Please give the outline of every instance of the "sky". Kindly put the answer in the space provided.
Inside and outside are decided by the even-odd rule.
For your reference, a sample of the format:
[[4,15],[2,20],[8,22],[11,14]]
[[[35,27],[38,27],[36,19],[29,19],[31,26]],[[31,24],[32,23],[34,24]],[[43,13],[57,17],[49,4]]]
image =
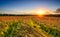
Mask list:
[[60,0],[0,0],[0,15],[2,13],[15,14],[34,14],[34,11],[38,9],[46,9],[52,11],[54,11],[58,8],[60,8]]

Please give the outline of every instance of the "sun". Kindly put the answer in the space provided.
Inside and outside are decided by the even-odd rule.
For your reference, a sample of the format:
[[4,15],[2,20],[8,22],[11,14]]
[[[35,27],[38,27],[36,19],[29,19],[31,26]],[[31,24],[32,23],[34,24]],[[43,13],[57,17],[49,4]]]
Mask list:
[[41,15],[45,13],[44,11],[36,11],[38,12],[36,13]]
[[44,10],[39,10],[35,13],[39,15],[43,15],[47,12]]

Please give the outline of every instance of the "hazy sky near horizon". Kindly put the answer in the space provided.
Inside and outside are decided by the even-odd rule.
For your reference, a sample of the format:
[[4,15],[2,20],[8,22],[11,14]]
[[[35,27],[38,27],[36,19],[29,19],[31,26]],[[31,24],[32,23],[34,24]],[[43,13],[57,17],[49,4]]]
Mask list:
[[[14,13],[29,13],[30,12],[31,13],[31,12],[34,12],[34,10],[36,10],[38,7],[39,9],[44,8],[48,10],[52,10],[52,11],[56,10],[57,8],[60,8],[60,0],[35,0],[35,1],[34,0],[0,0],[0,13],[2,12],[2,13],[13,13],[14,14]],[[5,11],[7,11],[5,12]],[[2,11],[3,11],[3,12]]]

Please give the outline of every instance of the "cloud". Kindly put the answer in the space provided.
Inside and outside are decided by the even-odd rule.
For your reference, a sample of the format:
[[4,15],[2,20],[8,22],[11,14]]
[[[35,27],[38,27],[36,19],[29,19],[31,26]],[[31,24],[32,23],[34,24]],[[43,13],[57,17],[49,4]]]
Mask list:
[[56,11],[56,13],[60,13],[60,9],[59,7]]
[[33,14],[33,12],[20,12],[16,11],[6,10],[0,10],[0,14]]

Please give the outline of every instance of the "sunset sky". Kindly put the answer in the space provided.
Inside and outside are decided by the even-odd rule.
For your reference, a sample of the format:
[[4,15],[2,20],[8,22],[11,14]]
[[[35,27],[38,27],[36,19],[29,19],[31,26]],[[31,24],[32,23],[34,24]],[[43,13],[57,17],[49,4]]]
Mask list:
[[19,0],[21,1],[17,0],[13,1],[15,0],[0,0],[0,15],[2,13],[6,13],[19,14],[26,14],[30,13],[28,14],[32,13],[31,14],[35,12],[35,10],[41,9],[45,9],[50,11],[54,11],[58,8],[60,8],[60,1],[58,0],[37,0],[39,1],[35,0],[36,1],[32,0]]

